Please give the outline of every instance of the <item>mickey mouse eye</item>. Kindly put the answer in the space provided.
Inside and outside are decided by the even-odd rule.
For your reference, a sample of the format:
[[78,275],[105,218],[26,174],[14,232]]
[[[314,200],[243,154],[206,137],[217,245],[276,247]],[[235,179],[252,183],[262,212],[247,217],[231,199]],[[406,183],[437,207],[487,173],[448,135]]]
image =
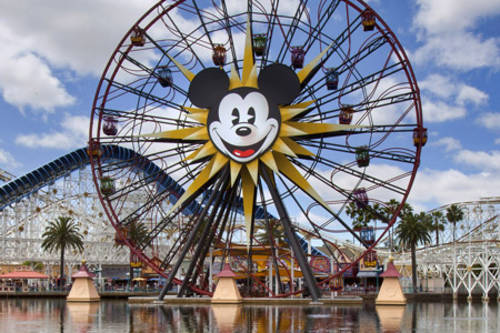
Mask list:
[[235,108],[232,110],[232,114],[231,114],[233,118],[232,121],[233,126],[238,124],[239,122],[240,115],[238,110],[239,109]]
[[253,124],[254,124],[255,120],[255,111],[253,107],[250,107],[248,111],[249,118],[248,119],[248,123]]

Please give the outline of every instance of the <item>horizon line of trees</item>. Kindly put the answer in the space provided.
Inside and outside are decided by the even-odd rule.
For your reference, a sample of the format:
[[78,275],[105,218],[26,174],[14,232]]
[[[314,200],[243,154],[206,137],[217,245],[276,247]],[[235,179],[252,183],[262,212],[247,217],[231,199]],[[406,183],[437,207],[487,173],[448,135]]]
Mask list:
[[[433,233],[435,236],[435,246],[439,245],[439,234],[445,230],[446,223],[452,225],[452,238],[454,243],[456,240],[456,226],[464,217],[464,212],[458,205],[452,204],[447,208],[445,214],[441,211],[415,213],[413,209],[409,204],[405,203],[401,208],[399,215],[389,230],[389,246],[391,251],[396,250],[397,251],[406,250],[411,252],[412,272],[412,287],[415,292],[417,287],[416,260],[416,249],[419,244],[426,245],[431,243]],[[357,202],[351,201],[346,208],[346,214],[353,219],[352,225],[354,230],[359,230],[364,227],[368,227],[368,223],[379,221],[386,224],[390,223],[393,216],[400,204],[397,200],[392,199],[383,206],[377,203],[361,205]],[[396,242],[394,242],[394,234],[396,237]]]

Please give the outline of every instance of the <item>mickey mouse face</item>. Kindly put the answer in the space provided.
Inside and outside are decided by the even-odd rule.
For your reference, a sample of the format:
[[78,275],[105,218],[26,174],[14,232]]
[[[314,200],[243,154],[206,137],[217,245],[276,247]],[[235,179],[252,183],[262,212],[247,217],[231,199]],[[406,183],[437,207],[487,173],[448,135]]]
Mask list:
[[188,95],[193,104],[209,109],[207,124],[209,135],[212,142],[220,152],[237,162],[246,163],[251,161],[265,153],[273,144],[279,133],[281,120],[279,105],[290,104],[300,91],[300,84],[296,75],[290,68],[283,65],[274,64],[264,68],[258,78],[259,89],[248,87],[236,88],[228,91],[229,79],[224,71],[217,68],[209,68],[202,71],[195,76],[190,85]]
[[238,88],[231,91],[222,98],[217,109],[218,119],[209,116],[208,125],[209,134],[212,141],[219,151],[238,162],[244,163],[250,161],[267,150],[275,140],[279,131],[279,112],[275,112],[271,115],[268,101],[265,96],[256,89],[246,88]]

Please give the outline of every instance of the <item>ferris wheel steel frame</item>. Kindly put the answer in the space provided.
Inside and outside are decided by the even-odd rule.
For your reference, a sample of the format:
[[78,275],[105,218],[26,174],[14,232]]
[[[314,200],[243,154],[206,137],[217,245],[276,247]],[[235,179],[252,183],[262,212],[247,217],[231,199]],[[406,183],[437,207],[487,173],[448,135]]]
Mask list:
[[[90,156],[95,186],[107,216],[123,240],[139,258],[168,280],[164,293],[173,281],[181,286],[178,296],[191,292],[211,295],[198,277],[206,278],[206,260],[211,249],[220,245],[225,251],[224,262],[233,243],[237,215],[245,215],[247,244],[249,251],[246,271],[248,288],[258,282],[252,269],[252,246],[257,246],[256,210],[266,212],[261,218],[268,223],[277,214],[313,299],[319,299],[319,291],[300,238],[296,234],[297,225],[291,222],[287,211],[292,203],[303,213],[307,210],[302,204],[304,194],[310,204],[316,202],[332,217],[328,224],[338,224],[367,248],[359,257],[320,282],[326,283],[342,274],[376,246],[394,222],[409,194],[420,160],[424,131],[418,86],[405,52],[394,34],[378,14],[362,1],[320,1],[317,8],[308,7],[309,3],[301,0],[293,15],[288,15],[274,2],[248,1],[246,9],[239,12],[223,1],[202,7],[195,1],[182,0],[171,3],[161,1],[144,14],[122,39],[107,64],[97,88],[92,110],[89,137],[95,146],[111,143],[132,148],[170,175],[187,191],[179,198],[172,198],[169,193],[154,187],[158,174],[144,175],[134,167],[138,162],[131,158],[127,163],[102,165],[99,153]],[[291,55],[293,68],[300,69],[290,51],[296,40],[303,43],[302,49],[319,55],[297,73],[301,86],[297,96],[288,108],[303,108],[296,114],[281,122],[305,133],[285,138],[292,151],[281,156],[276,142],[270,149],[275,156],[276,170],[261,156],[236,171],[231,158],[219,155],[220,146],[209,146],[212,139],[192,132],[204,121],[190,99],[189,82],[196,78],[196,72],[212,66],[202,50],[214,50],[214,63],[218,44],[224,48],[224,61],[218,66],[231,76],[230,84],[246,84],[238,77],[241,71],[244,80],[251,77],[249,63],[264,71],[271,63],[288,64],[287,56]],[[333,207],[326,205],[309,183],[314,181],[317,186],[325,186],[341,197],[371,211],[370,203],[389,195],[398,197],[400,204],[389,219],[385,229],[372,244],[366,244],[349,225],[343,214],[344,205]],[[370,159],[389,163],[401,173],[385,179],[374,173],[370,167],[359,162],[340,162],[353,155],[362,138]],[[148,219],[150,241],[137,244],[128,239],[123,231],[133,221],[140,223],[143,218]],[[170,250],[160,254],[149,244],[175,224],[181,227],[172,233],[179,237]],[[147,193],[144,204],[133,214],[125,215],[120,209],[129,194],[141,189]],[[263,54],[247,56],[252,51],[251,30],[266,27],[268,43]],[[324,83],[331,58],[335,60],[342,82],[332,92]],[[326,32],[338,11],[346,23],[345,28],[332,37]],[[332,125],[339,119],[347,104],[352,110],[356,125]],[[365,184],[373,196],[367,204],[355,195],[356,190],[364,189]],[[107,194],[102,190],[105,177],[109,182],[128,178]],[[312,225],[316,238],[322,239],[322,233],[307,213],[304,223]],[[177,271],[188,257],[190,262],[187,273],[181,280]],[[186,33],[178,26],[183,13],[191,26]],[[246,38],[243,59],[235,46],[239,39]],[[397,117],[390,123],[376,123],[379,115]],[[338,174],[354,183],[342,187]],[[197,207],[190,216],[183,211],[189,204]],[[330,168],[331,176],[326,178],[318,168]],[[373,25],[366,30],[365,19],[369,13]],[[137,36],[145,38],[140,44],[128,41]],[[298,293],[291,285],[292,292],[275,294],[280,297]],[[281,117],[285,117],[287,106],[280,105]],[[210,241],[200,245],[200,233]],[[115,126],[111,132],[101,133],[107,126]],[[414,145],[408,133],[416,134]],[[319,16],[313,25],[312,12]],[[190,218],[182,228],[179,221]],[[356,44],[359,48],[355,54],[350,53]],[[164,78],[165,67],[172,73]],[[163,204],[172,201],[171,210]],[[280,246],[271,238],[271,246]],[[388,88],[379,88],[385,84],[393,84]],[[408,139],[406,143],[393,137]],[[276,230],[263,228],[270,234]],[[226,38],[222,45],[217,38]],[[280,269],[275,268],[278,279]],[[232,59],[225,64],[226,56]],[[253,208],[247,205],[253,200]],[[281,262],[287,272],[286,263]]]

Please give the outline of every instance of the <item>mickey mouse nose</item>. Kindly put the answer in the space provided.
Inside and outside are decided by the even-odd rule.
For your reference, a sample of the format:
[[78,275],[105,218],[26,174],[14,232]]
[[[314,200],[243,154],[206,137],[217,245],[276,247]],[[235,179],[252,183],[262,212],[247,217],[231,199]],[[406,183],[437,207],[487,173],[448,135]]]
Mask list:
[[241,127],[236,130],[236,134],[240,136],[246,136],[250,134],[251,133],[251,129],[248,127]]

